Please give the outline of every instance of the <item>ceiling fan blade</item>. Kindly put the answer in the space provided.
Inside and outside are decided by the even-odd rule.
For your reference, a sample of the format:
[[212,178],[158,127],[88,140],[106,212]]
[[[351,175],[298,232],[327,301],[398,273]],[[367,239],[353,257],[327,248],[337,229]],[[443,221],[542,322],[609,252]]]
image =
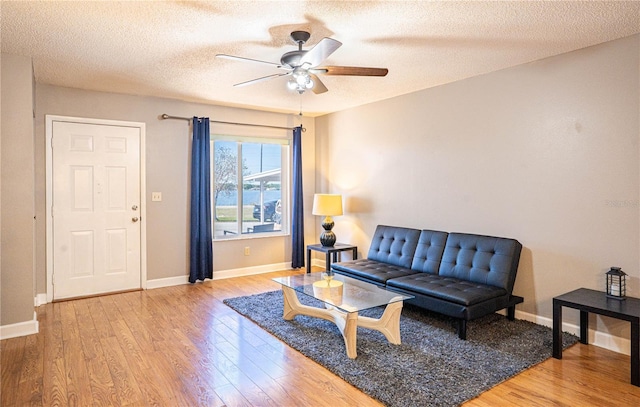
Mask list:
[[389,70],[385,68],[353,67],[341,66],[324,66],[322,67],[314,68],[309,72],[319,73],[327,75],[358,76],[386,76]]
[[312,90],[315,94],[319,94],[324,93],[328,91],[328,89],[324,84],[316,75],[312,74],[309,75],[312,79],[314,83]]
[[268,80],[274,78],[289,75],[291,75],[291,71],[286,73],[280,74],[274,74],[247,81],[239,83],[232,85],[235,87],[239,87],[253,84]]
[[265,64],[277,67],[278,68],[283,68],[283,65],[276,63],[248,58],[230,55],[224,54],[216,54],[216,57],[219,58],[233,60],[241,62],[249,62],[256,63]]
[[310,67],[315,67],[321,63],[330,55],[342,45],[342,43],[336,40],[329,38],[325,37],[312,48],[308,51],[305,54],[300,60],[300,66],[304,66],[306,64]]

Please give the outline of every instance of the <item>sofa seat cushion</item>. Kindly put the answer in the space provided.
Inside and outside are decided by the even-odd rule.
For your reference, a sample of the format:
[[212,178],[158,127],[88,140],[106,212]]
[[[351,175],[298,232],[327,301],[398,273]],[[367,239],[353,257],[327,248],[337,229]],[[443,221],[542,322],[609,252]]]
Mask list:
[[406,291],[410,291],[467,306],[476,304],[507,295],[507,291],[502,288],[449,277],[444,277],[427,273],[419,273],[387,280],[387,286],[390,288],[397,288]]
[[344,273],[384,285],[389,279],[401,277],[417,273],[407,268],[392,265],[368,259],[359,259],[344,262],[332,263],[332,270],[333,270],[339,273]]

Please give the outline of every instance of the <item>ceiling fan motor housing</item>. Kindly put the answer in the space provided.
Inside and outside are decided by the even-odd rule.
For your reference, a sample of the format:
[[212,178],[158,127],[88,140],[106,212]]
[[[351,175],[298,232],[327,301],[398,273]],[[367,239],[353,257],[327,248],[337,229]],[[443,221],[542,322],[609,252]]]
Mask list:
[[304,50],[297,50],[295,51],[291,51],[286,53],[282,55],[280,62],[284,65],[292,68],[299,66],[299,62],[302,57],[308,52]]

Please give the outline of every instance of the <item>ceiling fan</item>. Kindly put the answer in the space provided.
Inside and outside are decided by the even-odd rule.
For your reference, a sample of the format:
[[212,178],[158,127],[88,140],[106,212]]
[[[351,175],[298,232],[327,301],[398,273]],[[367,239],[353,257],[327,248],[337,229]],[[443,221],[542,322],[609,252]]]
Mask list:
[[310,39],[310,33],[305,31],[295,31],[290,34],[291,39],[298,45],[298,50],[287,52],[281,56],[280,63],[271,62],[224,54],[217,54],[216,57],[238,61],[265,64],[273,66],[286,72],[266,76],[235,84],[234,86],[244,86],[284,76],[291,76],[287,84],[290,89],[302,94],[307,90],[311,90],[317,95],[328,91],[327,87],[320,80],[317,75],[369,76],[386,76],[389,70],[385,68],[353,67],[343,66],[321,66],[319,65],[343,44],[339,41],[325,37],[309,50],[303,50],[302,46]]

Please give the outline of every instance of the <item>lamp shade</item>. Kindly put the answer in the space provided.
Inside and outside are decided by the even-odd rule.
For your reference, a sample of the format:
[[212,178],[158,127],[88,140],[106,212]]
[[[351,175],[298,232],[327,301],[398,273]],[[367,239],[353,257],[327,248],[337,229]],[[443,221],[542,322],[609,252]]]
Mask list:
[[337,216],[343,214],[342,203],[342,196],[338,194],[315,194],[314,199],[312,213],[313,215],[330,216]]

